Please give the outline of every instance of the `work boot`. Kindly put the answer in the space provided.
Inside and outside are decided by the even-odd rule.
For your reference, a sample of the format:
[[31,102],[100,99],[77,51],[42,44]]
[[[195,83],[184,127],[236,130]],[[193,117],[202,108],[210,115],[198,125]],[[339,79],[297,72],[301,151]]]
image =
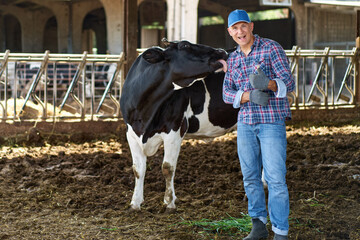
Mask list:
[[249,235],[242,240],[255,240],[266,239],[268,236],[268,232],[266,226],[262,221],[257,218],[253,218],[255,219],[252,219],[252,229]]
[[288,240],[288,237],[285,235],[280,235],[275,233],[273,240]]

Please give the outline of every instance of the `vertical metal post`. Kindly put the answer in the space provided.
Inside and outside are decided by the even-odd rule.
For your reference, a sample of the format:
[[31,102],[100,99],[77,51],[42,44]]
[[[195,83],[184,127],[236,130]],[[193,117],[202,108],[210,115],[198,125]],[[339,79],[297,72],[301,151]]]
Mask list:
[[306,101],[306,92],[305,94],[306,88],[306,75],[305,77],[306,73],[306,59],[305,57],[301,60],[303,60],[303,69],[302,73],[303,71],[302,76],[303,76],[302,85],[302,95],[303,107],[305,107]]
[[331,59],[331,105],[334,105],[335,101],[335,68],[334,66],[335,62],[335,58],[333,57],[329,58]]
[[10,50],[6,50],[5,54],[4,55],[4,59],[1,63],[0,74],[0,79],[4,72],[5,74],[4,88],[5,90],[4,96],[5,108],[0,102],[0,105],[3,111],[3,116],[2,114],[3,120],[6,120],[7,114],[7,92],[8,74],[8,60],[10,52]]
[[55,61],[53,64],[53,78],[54,76],[53,81],[53,120],[55,123],[57,113],[56,110],[57,110],[56,105],[57,107],[57,67],[56,69],[57,64]]
[[[355,79],[354,83],[355,95],[355,103],[356,105],[360,103],[360,76],[359,71],[360,67],[359,58],[357,54],[355,57],[355,65],[354,63],[355,71]],[[357,10],[357,14],[356,37],[356,48],[359,49],[360,47],[360,10]]]
[[46,119],[47,119],[47,114],[48,110],[47,112],[48,98],[48,64],[46,64],[44,71],[45,71],[44,88],[44,111],[43,118]]
[[8,92],[8,81],[9,83],[8,72],[9,74],[8,64],[6,70],[5,75],[6,73],[5,78],[5,85],[4,90],[5,88],[4,99],[4,104],[3,119],[6,120],[7,118],[7,108]]
[[295,67],[296,75],[296,96],[295,103],[296,109],[299,109],[299,81],[300,83],[299,78],[299,57],[296,57],[296,69]]
[[93,120],[94,112],[95,93],[95,76],[96,66],[94,61],[91,66],[92,71],[91,72],[91,110],[90,108],[91,112],[91,120]]
[[86,64],[85,64],[83,69],[82,70],[82,75],[81,73],[82,77],[81,79],[82,85],[82,94],[81,98],[83,107],[81,109],[81,117],[84,118],[85,116],[86,100],[86,73],[85,68],[86,70]]
[[16,100],[18,96],[17,93],[18,95],[17,91],[18,85],[17,86],[18,81],[17,76],[17,69],[18,61],[15,61],[14,72],[14,89],[15,93],[13,93],[14,97],[13,99],[14,101],[13,105],[14,110],[13,115],[15,120],[16,115],[17,117],[16,108]]
[[325,80],[324,93],[325,91],[324,101],[325,107],[328,108],[328,81],[329,71],[328,58],[326,58],[325,71],[325,77],[324,82]]

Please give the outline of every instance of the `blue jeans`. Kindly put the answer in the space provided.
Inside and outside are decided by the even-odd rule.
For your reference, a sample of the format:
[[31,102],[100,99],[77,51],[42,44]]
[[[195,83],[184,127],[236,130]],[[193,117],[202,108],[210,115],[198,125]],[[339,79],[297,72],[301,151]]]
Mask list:
[[285,123],[284,120],[269,124],[259,124],[251,125],[238,122],[237,136],[238,156],[239,156],[245,191],[248,199],[248,213],[253,218],[259,218],[262,222],[266,223],[267,219],[267,215],[265,195],[263,184],[261,179],[263,167],[264,173],[264,178],[268,185],[268,208],[273,231],[278,234],[287,236],[289,227],[288,219],[289,213],[289,196],[286,181],[286,148],[287,144]]

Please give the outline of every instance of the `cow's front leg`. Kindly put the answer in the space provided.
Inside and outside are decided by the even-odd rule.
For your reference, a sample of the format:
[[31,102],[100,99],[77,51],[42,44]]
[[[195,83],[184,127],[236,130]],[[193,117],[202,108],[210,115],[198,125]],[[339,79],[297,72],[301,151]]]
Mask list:
[[164,198],[164,202],[167,206],[167,209],[171,211],[176,209],[175,201],[176,199],[174,184],[174,180],[177,162],[181,146],[182,139],[179,132],[175,132],[171,131],[164,139],[164,158],[162,166],[162,172],[165,178],[166,182],[166,188]]
[[132,130],[133,129],[129,129],[127,133],[127,138],[131,152],[133,163],[132,167],[135,177],[135,186],[132,198],[131,204],[131,208],[134,210],[140,210],[140,206],[144,200],[143,192],[144,190],[144,181],[146,169],[146,162],[147,158],[137,140],[136,141],[136,136]]

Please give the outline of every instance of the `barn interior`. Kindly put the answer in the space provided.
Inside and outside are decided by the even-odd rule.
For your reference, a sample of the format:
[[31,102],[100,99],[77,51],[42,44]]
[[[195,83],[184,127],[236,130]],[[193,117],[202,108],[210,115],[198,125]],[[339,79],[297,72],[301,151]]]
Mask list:
[[[240,239],[247,235],[246,231],[233,226],[229,228],[218,227],[223,221],[243,219],[247,206],[236,149],[236,134],[232,132],[212,140],[190,139],[183,142],[175,179],[178,201],[177,213],[167,214],[163,205],[164,179],[161,168],[163,149],[148,159],[145,183],[145,202],[141,212],[129,212],[129,205],[135,180],[132,167],[131,154],[126,139],[126,129],[119,110],[119,100],[128,69],[141,52],[152,46],[162,46],[161,39],[166,36],[169,40],[185,40],[226,49],[232,48],[234,44],[227,34],[227,15],[234,9],[246,9],[255,20],[255,33],[278,41],[285,48],[297,85],[297,90],[288,95],[294,119],[287,123],[288,157],[287,163],[288,169],[287,181],[291,195],[290,239],[360,239],[359,223],[360,139],[360,96],[359,55],[360,1],[311,0],[0,0],[0,239],[220,239],[225,240]],[[218,224],[214,230],[204,226],[205,220]],[[272,16],[264,20],[263,15]]]

